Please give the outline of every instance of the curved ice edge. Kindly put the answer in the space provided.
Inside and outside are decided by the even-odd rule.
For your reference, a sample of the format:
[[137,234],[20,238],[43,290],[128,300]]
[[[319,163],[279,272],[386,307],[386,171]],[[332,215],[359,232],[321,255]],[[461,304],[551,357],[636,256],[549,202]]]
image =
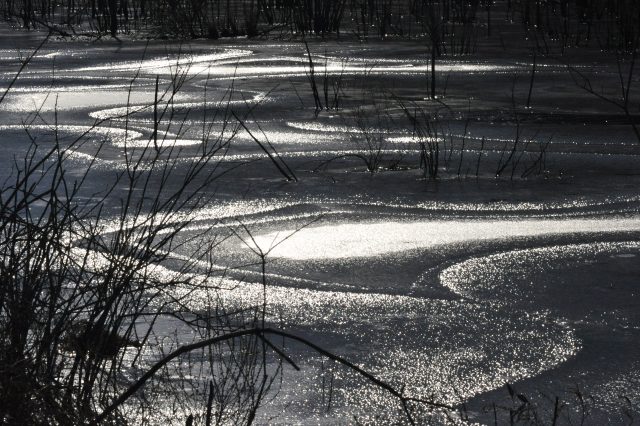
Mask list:
[[[440,284],[460,296],[477,300],[474,294],[474,290],[479,290],[473,278],[479,276],[480,272],[484,272],[499,262],[509,258],[515,261],[519,258],[524,257],[528,259],[534,257],[543,262],[556,262],[570,258],[575,258],[586,255],[593,257],[603,253],[616,254],[623,254],[624,249],[640,249],[640,242],[630,240],[615,242],[596,242],[573,244],[561,244],[550,246],[521,249],[509,250],[483,256],[473,257],[448,267],[441,271],[439,275]],[[483,280],[483,291],[491,290],[493,284]]]

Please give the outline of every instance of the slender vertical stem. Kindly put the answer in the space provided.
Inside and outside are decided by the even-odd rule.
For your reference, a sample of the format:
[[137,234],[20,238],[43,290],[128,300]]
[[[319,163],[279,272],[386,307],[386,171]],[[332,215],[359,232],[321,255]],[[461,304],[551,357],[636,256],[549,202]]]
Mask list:
[[431,63],[431,99],[435,99],[436,97],[436,72],[435,68],[436,54],[436,42],[432,35]]
[[159,75],[156,75],[155,86],[154,102],[153,121],[153,133],[152,137],[154,145],[156,152],[159,148],[157,143],[158,131],[158,103],[159,81]]
[[530,105],[535,76],[536,71],[537,55],[534,51],[533,60],[533,62],[530,80],[528,95],[527,99],[526,108],[530,108]]

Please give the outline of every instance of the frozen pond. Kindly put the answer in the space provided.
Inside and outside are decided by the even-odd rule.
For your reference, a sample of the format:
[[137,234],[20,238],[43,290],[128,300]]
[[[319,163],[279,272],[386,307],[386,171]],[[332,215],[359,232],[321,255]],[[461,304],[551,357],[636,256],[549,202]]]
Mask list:
[[[215,259],[197,264],[202,271],[217,267],[224,272],[217,297],[229,310],[258,306],[266,293],[270,322],[305,336],[417,397],[468,408],[469,422],[491,423],[483,407],[505,396],[504,382],[514,383],[525,393],[563,394],[577,383],[595,396],[594,420],[619,421],[621,382],[630,397],[639,393],[640,293],[640,197],[638,193],[640,148],[626,124],[615,121],[605,128],[594,116],[595,105],[577,89],[568,104],[559,104],[554,89],[565,76],[563,67],[550,61],[538,72],[534,110],[523,108],[517,121],[510,112],[509,75],[527,76],[529,63],[499,55],[480,61],[464,57],[439,61],[436,69],[447,92],[435,109],[442,131],[429,140],[440,146],[442,174],[437,181],[427,179],[419,168],[424,141],[407,122],[401,103],[426,106],[430,66],[423,48],[411,43],[364,45],[349,43],[311,44],[322,101],[336,108],[315,112],[307,53],[301,43],[196,42],[186,47],[158,42],[90,43],[52,40],[37,54],[0,106],[0,178],[33,140],[37,143],[82,141],[69,158],[70,174],[81,176],[91,162],[87,198],[125,168],[125,156],[166,149],[178,154],[174,173],[180,176],[212,139],[224,147],[216,156],[216,184],[199,189],[209,201],[187,217],[172,217],[170,224],[181,227],[180,243],[168,255],[173,262],[187,262],[204,242],[219,238]],[[398,406],[393,397],[338,368],[332,373],[336,388],[331,410],[326,410],[320,357],[293,345],[289,352],[303,368],[301,372],[287,370],[277,396],[258,413],[258,423],[324,423],[375,422],[377,412],[393,424]],[[0,51],[0,87],[6,87],[17,69],[17,52],[5,44]],[[194,312],[205,308],[205,295],[192,291],[183,301]],[[286,181],[274,163],[285,164],[298,181]],[[259,254],[266,258],[266,291],[262,282]],[[510,157],[513,139],[523,140]],[[543,159],[538,148],[550,141]],[[516,94],[527,97],[524,82]],[[128,190],[117,187],[113,200]],[[141,160],[140,169],[155,167]],[[171,264],[158,273],[171,274]],[[629,401],[638,410],[638,398]]]

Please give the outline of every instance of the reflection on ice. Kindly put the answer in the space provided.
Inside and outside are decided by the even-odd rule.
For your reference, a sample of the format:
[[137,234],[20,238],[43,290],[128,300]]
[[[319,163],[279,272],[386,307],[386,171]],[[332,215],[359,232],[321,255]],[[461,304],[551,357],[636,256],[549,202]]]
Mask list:
[[[342,125],[336,124],[325,124],[317,122],[286,122],[287,126],[293,128],[308,131],[326,133],[361,133],[363,129],[353,126]],[[386,129],[373,129],[372,127],[371,131],[377,133],[385,133],[390,132]]]
[[[98,110],[89,113],[90,117],[101,120],[114,119],[121,119],[128,114],[142,112],[151,113],[153,106],[153,99],[154,93],[149,93],[150,99],[147,103],[143,104],[135,105],[133,99],[128,106],[123,106]],[[209,99],[206,104],[207,108],[218,107],[224,108],[233,105],[249,105],[265,101],[266,93],[258,93],[250,98],[239,100],[226,100],[219,102],[213,102]],[[172,99],[171,109],[176,110],[187,111],[191,109],[204,108],[205,102],[201,99],[194,102],[192,98],[187,98],[185,95],[177,94]],[[166,101],[163,101],[160,106],[160,109],[165,108]],[[121,104],[127,105],[126,99]],[[186,99],[191,99],[191,102],[187,102]]]
[[74,71],[82,72],[101,71],[134,71],[138,70],[159,74],[175,73],[177,67],[188,67],[203,63],[214,63],[225,59],[238,58],[251,55],[252,51],[239,49],[224,49],[223,51],[209,54],[176,56],[175,58],[158,58],[140,61],[136,61],[93,66],[74,69]]
[[[2,104],[1,109],[14,112],[30,112],[38,110],[45,112],[79,109],[104,106],[115,105],[146,103],[152,104],[154,100],[154,93],[150,91],[146,92],[132,91],[134,92],[123,91],[97,91],[85,92],[74,90],[61,90],[57,89],[50,92],[32,93],[13,95],[8,96]],[[176,101],[181,100],[184,96],[178,95]]]
[[[409,222],[397,222],[347,223],[306,228],[296,233],[292,230],[280,232],[285,235],[294,234],[273,249],[270,256],[297,260],[314,259],[333,259],[376,256],[391,253],[470,241],[524,237],[569,233],[590,233],[640,230],[640,217],[616,219],[556,219],[548,220],[536,219],[492,221],[476,220],[478,221],[444,220]],[[265,250],[272,246],[272,242],[278,238],[277,232],[255,236],[256,244]]]
[[[239,62],[238,64],[217,66],[205,65],[201,63],[193,64],[189,69],[189,74],[201,74],[205,73],[211,77],[225,78],[248,77],[264,78],[269,77],[300,76],[306,76],[309,70],[309,66],[304,64],[288,65],[246,66]],[[362,64],[323,63],[315,64],[315,72],[332,75],[386,75],[390,74],[401,75],[415,75],[430,72],[431,66],[425,62],[421,65],[407,64],[390,65]],[[454,72],[477,72],[506,71],[508,68],[485,64],[444,63],[436,65],[437,72],[449,73]],[[170,73],[169,67],[160,71]]]
[[[290,324],[334,335],[339,341],[343,338],[355,347],[367,348],[367,354],[359,353],[359,362],[368,365],[370,370],[392,382],[406,385],[406,394],[426,399],[434,395],[439,400],[452,404],[481,392],[502,386],[506,382],[532,376],[546,370],[570,357],[577,351],[579,344],[569,329],[540,314],[524,314],[513,317],[483,305],[391,295],[310,290],[269,285],[267,289],[267,300],[272,319],[284,325]],[[195,310],[204,309],[214,290],[216,299],[231,311],[260,305],[263,297],[263,285],[225,280],[213,283],[209,290],[194,290],[190,288],[176,288],[174,296]],[[353,393],[351,402],[358,405],[387,404],[395,402],[387,393],[371,399],[370,389],[364,387]],[[317,389],[305,389],[311,399]],[[378,322],[370,322],[374,315]]]
[[[98,65],[73,69],[74,72],[117,71],[140,71],[145,74],[173,75],[179,67],[191,75],[206,74],[212,78],[261,77],[304,76],[309,71],[306,55],[290,57],[275,57],[259,60],[252,56],[254,52],[244,49],[226,48],[220,52],[204,54],[195,54],[172,58],[165,57],[146,60]],[[431,70],[431,66],[427,61],[403,60],[384,61],[375,59],[355,61],[348,61],[338,58],[326,58],[315,57],[315,72],[339,75],[358,74],[370,75],[393,74],[422,74]],[[436,64],[437,71],[446,73],[455,72],[486,72],[507,71],[514,68],[510,66],[481,63],[470,63],[447,61],[441,61]]]
[[[129,148],[146,148],[153,147],[154,143],[151,139],[143,137],[143,133],[130,129],[127,130],[113,127],[101,127],[70,125],[59,125],[55,126],[35,125],[33,124],[28,127],[29,132],[37,131],[41,134],[52,134],[57,133],[59,137],[63,138],[67,137],[71,140],[84,137],[99,138],[96,142],[110,142],[114,147],[124,148],[125,146]],[[160,132],[156,143],[158,147],[180,147],[198,145],[203,144],[202,140],[196,139],[185,139],[169,133]],[[4,130],[25,131],[25,127],[17,125],[0,125],[0,130]],[[73,152],[69,154],[75,155],[80,153]]]
[[[502,299],[513,299],[515,292],[507,283],[511,283],[514,271],[518,271],[517,276],[532,275],[537,272],[553,271],[559,264],[566,268],[571,262],[586,262],[593,259],[602,254],[607,254],[613,257],[628,259],[635,257],[640,246],[640,242],[628,241],[560,245],[508,251],[481,257],[472,258],[454,265],[443,270],[439,277],[441,284],[460,295],[473,298],[477,295],[491,295],[491,300]],[[594,300],[594,304],[602,303]]]
[[23,125],[0,125],[0,130],[7,130],[23,132],[27,129],[31,132],[37,131],[43,134],[48,134],[52,135],[56,133],[61,137],[70,136],[75,139],[85,136],[99,137],[102,140],[108,140],[117,145],[124,144],[124,140],[131,141],[136,140],[143,137],[142,133],[132,130],[127,130],[118,128],[93,126],[67,125],[60,124],[53,126],[30,124],[29,126]]

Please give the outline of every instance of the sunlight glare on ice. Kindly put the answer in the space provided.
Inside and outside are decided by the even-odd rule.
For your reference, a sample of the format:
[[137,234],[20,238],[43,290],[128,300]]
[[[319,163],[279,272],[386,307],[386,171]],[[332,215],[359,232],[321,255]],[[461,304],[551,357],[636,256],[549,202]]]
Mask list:
[[[616,219],[587,219],[543,220],[539,219],[496,221],[463,221],[459,220],[445,221],[349,223],[305,228],[296,233],[292,230],[255,236],[255,241],[263,250],[267,250],[274,245],[274,239],[277,245],[269,252],[270,257],[286,258],[296,260],[327,259],[337,259],[355,257],[368,257],[409,250],[428,248],[440,245],[460,243],[469,241],[541,236],[553,234],[576,233],[592,233],[640,230],[640,217]],[[294,234],[278,245],[278,237]]]

